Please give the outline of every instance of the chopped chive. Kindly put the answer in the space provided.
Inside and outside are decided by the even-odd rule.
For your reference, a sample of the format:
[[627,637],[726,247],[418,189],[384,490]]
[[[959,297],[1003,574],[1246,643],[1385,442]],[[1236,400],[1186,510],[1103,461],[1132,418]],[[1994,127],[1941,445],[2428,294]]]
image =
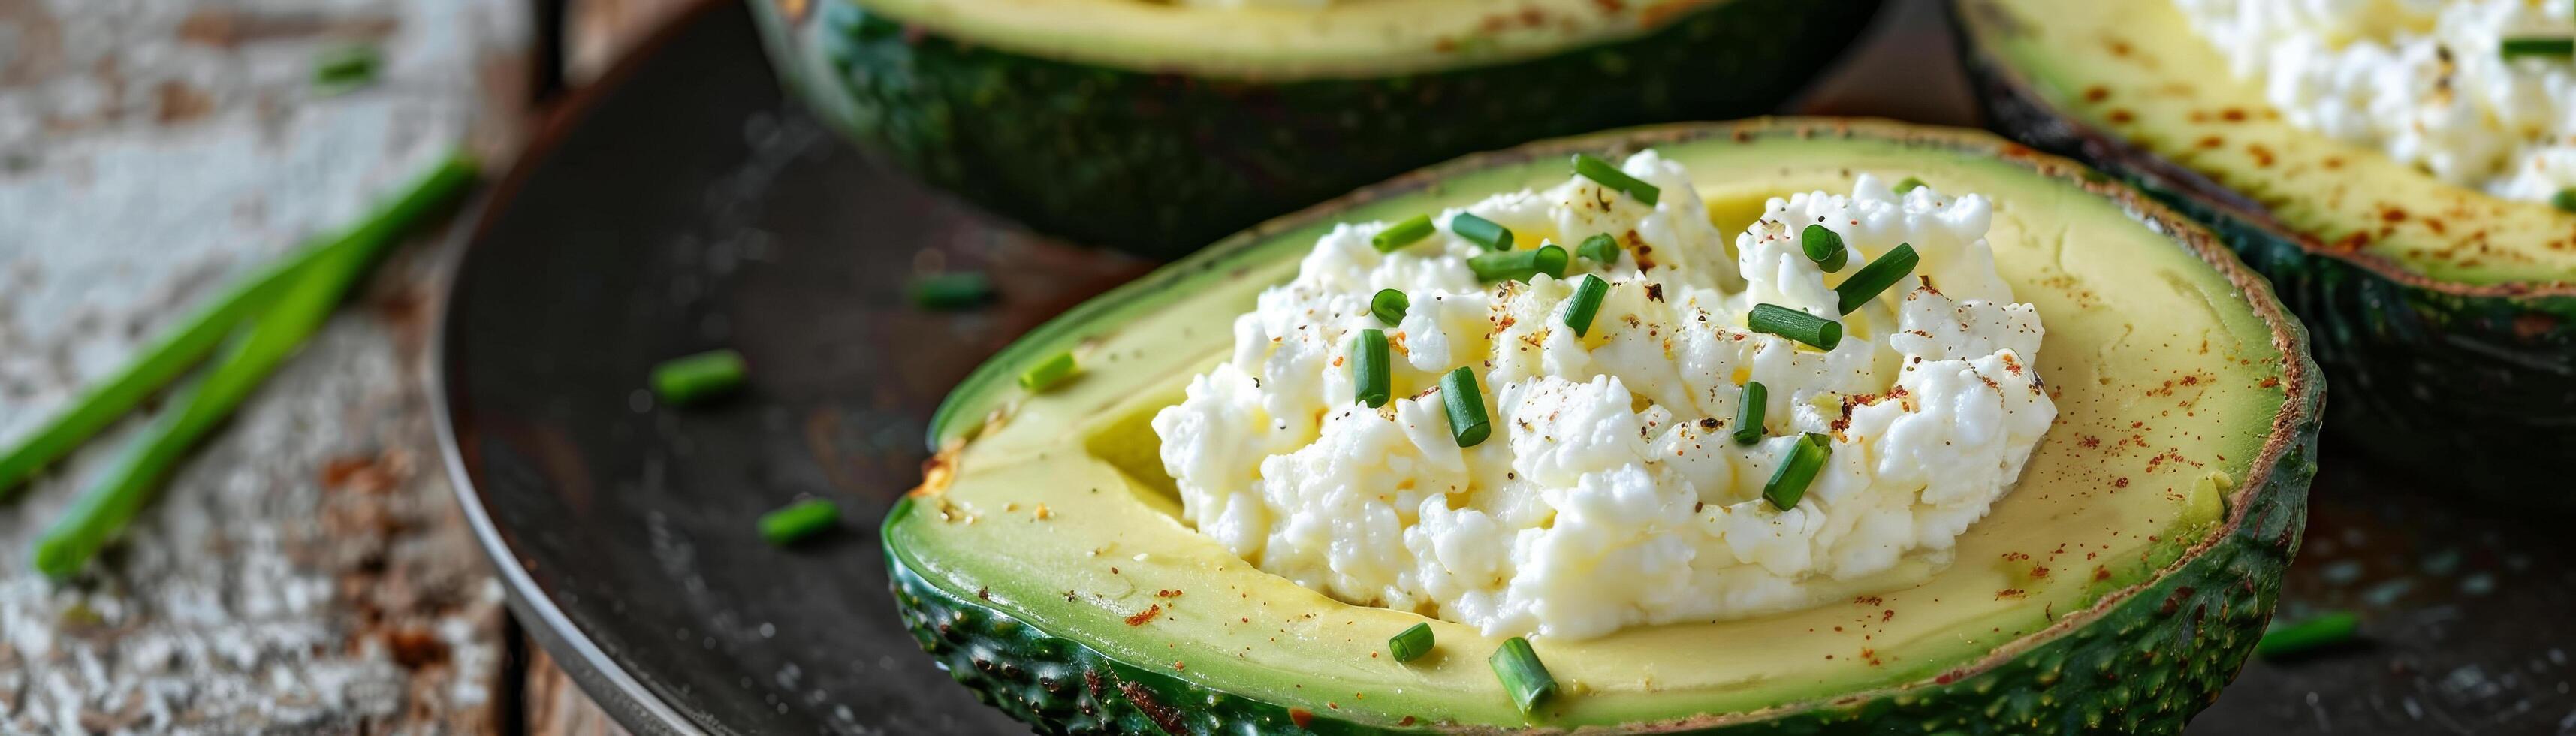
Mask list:
[[1925,182],[1916,177],[1910,176],[1904,178],[1894,185],[1893,189],[1894,193],[1903,194],[1925,185]]
[[2568,188],[2561,190],[2554,195],[2551,201],[2556,208],[2567,212],[2576,213],[2576,188]]
[[1023,388],[1032,392],[1045,392],[1078,375],[1080,368],[1071,352],[1061,352],[1023,371],[1018,380]]
[[1474,256],[1467,259],[1467,264],[1480,283],[1488,283],[1510,280],[1525,279],[1527,275],[1535,273],[1534,261],[1536,250]]
[[2356,637],[2359,620],[2357,614],[2345,610],[2316,616],[2297,623],[2279,627],[2263,635],[2256,644],[2256,653],[2268,659],[2295,655],[2351,641]]
[[1490,426],[1477,380],[1471,367],[1461,366],[1444,375],[1439,383],[1453,437],[1462,448],[1475,446],[1487,439],[1490,433]]
[[1607,265],[1615,263],[1621,250],[1615,238],[1607,234],[1596,234],[1587,238],[1578,245],[1575,254],[1600,264]]
[[915,305],[925,309],[938,310],[961,310],[980,306],[992,300],[996,292],[989,278],[979,272],[951,272],[921,275],[914,278],[910,286],[910,295]]
[[1573,167],[1576,174],[1607,187],[1630,195],[1649,207],[1657,206],[1659,198],[1659,188],[1629,175],[1604,160],[1585,154],[1574,154]]
[[1767,388],[1757,380],[1745,384],[1739,399],[1739,410],[1733,432],[1733,440],[1740,445],[1751,445],[1761,440],[1765,435],[1764,418],[1767,405]]
[[1839,298],[1839,307],[1842,314],[1849,314],[1874,299],[1912,271],[1919,261],[1919,257],[1909,244],[1901,244],[1862,267],[1835,288]]
[[2522,37],[2502,39],[2499,48],[2501,56],[2508,59],[2527,57],[2565,57],[2576,56],[2576,38],[2558,37]]
[[1489,658],[1489,663],[1506,688],[1517,708],[1525,714],[1532,714],[1537,704],[1553,695],[1558,686],[1525,638],[1515,636],[1507,640]]
[[1793,509],[1799,503],[1830,454],[1830,440],[1816,433],[1807,433],[1787,450],[1784,459],[1763,486],[1763,498],[1781,511]]
[[1371,314],[1384,324],[1390,326],[1398,325],[1409,311],[1409,299],[1402,291],[1395,289],[1382,289],[1372,297],[1370,310]]
[[58,580],[73,576],[132,521],[187,452],[212,431],[333,315],[342,299],[384,251],[417,224],[468,190],[476,178],[477,165],[461,152],[451,156],[401,194],[319,247],[323,253],[296,272],[259,314],[242,327],[241,334],[199,383],[177,396],[95,486],[86,489],[38,539],[31,558],[37,571]]
[[1842,336],[1841,324],[1802,311],[1765,303],[1756,305],[1747,317],[1749,328],[1755,331],[1777,335],[1824,350],[1832,350],[1837,346]]
[[1471,256],[1466,263],[1480,282],[1487,283],[1512,280],[1525,281],[1540,273],[1562,278],[1570,260],[1565,250],[1553,244],[1547,244],[1535,249]]
[[728,349],[719,349],[665,361],[652,370],[651,383],[656,393],[665,403],[681,406],[698,404],[733,391],[744,382],[745,362],[738,352]]
[[1534,265],[1537,272],[1547,274],[1555,278],[1563,278],[1570,261],[1569,254],[1561,247],[1551,244],[1547,244],[1535,249]]
[[1805,255],[1827,273],[1837,272],[1845,266],[1848,260],[1849,252],[1842,237],[1838,233],[1820,224],[1810,224],[1801,232],[1801,245]]
[[1356,389],[1356,400],[1371,408],[1381,407],[1389,401],[1391,380],[1389,348],[1384,332],[1377,329],[1364,329],[1354,338],[1352,346],[1353,379]]
[[836,526],[839,516],[838,507],[826,499],[812,498],[799,501],[766,513],[758,519],[759,532],[769,544],[779,547],[787,547]]
[[1511,250],[1514,241],[1512,232],[1499,224],[1467,212],[1462,212],[1451,219],[1451,229],[1455,234],[1492,250],[1501,251]]
[[1428,654],[1433,648],[1435,643],[1434,632],[1427,623],[1417,623],[1389,639],[1390,653],[1397,662],[1410,662]]
[[1588,336],[1588,328],[1595,318],[1608,288],[1608,282],[1591,273],[1581,277],[1568,303],[1564,319],[1565,324],[1572,329],[1578,337]]
[[1429,214],[1421,214],[1399,222],[1377,233],[1372,239],[1372,246],[1378,251],[1384,253],[1399,249],[1423,239],[1437,231]]
[[373,80],[381,61],[381,50],[372,45],[350,45],[329,50],[318,57],[313,68],[313,85],[325,92],[339,92],[363,85]]

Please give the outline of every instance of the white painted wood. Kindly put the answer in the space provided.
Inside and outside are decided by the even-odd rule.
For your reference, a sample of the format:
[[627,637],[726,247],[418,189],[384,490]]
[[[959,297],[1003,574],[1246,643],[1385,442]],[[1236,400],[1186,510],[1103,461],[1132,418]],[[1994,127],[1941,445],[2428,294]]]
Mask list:
[[[0,733],[485,732],[495,730],[506,674],[499,594],[458,517],[436,459],[420,365],[436,291],[427,241],[409,247],[186,465],[118,547],[81,580],[61,586],[30,573],[26,547],[132,434],[130,421],[0,507]],[[513,0],[0,0],[0,443],[19,437],[187,309],[303,239],[342,224],[456,143],[472,139],[500,151],[521,120],[528,13]],[[320,95],[308,83],[314,56],[350,42],[380,44],[387,59],[376,84],[344,95]]]

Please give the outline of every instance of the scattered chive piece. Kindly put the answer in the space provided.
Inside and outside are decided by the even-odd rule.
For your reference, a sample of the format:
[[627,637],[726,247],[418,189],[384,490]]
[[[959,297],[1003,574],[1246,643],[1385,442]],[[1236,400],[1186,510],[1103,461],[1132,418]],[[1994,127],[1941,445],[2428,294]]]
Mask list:
[[1749,328],[1755,331],[1777,335],[1824,350],[1833,350],[1842,337],[1842,329],[1839,323],[1809,314],[1803,311],[1766,303],[1756,305],[1747,317]]
[[761,535],[769,544],[779,547],[789,546],[836,526],[839,516],[838,507],[826,499],[808,498],[766,513],[759,518],[758,524]]
[[2280,627],[2264,634],[2257,642],[2256,653],[2268,659],[2295,655],[2351,641],[2355,638],[2359,619],[2357,614],[2345,610],[2319,615],[2297,623]]
[[1659,188],[1626,174],[1614,165],[1596,157],[1580,153],[1573,155],[1573,168],[1576,174],[1607,187],[1630,195],[1649,207],[1657,206],[1659,198]]
[[1513,232],[1498,224],[1470,213],[1462,212],[1451,219],[1451,229],[1456,234],[1491,250],[1502,251],[1511,250],[1513,243]]
[[666,403],[681,406],[697,404],[735,390],[743,383],[746,368],[743,359],[738,352],[728,349],[720,349],[665,361],[654,368],[651,375],[651,383],[656,393]]
[[1506,688],[1519,710],[1525,714],[1533,713],[1537,704],[1553,695],[1558,686],[1525,638],[1515,636],[1507,640],[1489,658],[1489,663]]
[[1409,299],[1402,291],[1395,289],[1383,289],[1372,296],[1370,313],[1384,324],[1390,326],[1398,325],[1409,311]]
[[2524,37],[2503,39],[2500,43],[2500,52],[2503,57],[2509,59],[2525,57],[2563,57],[2576,56],[2576,38],[2558,37]]
[[1444,375],[1439,383],[1453,437],[1461,448],[1472,447],[1484,441],[1490,435],[1490,426],[1477,380],[1471,368],[1462,366]]
[[368,45],[351,45],[330,50],[317,57],[313,70],[313,85],[326,92],[340,92],[366,84],[373,80],[381,61],[381,52],[377,47]]
[[1425,656],[1433,649],[1435,642],[1434,633],[1427,623],[1417,623],[1389,639],[1390,653],[1397,662],[1409,662]]
[[75,499],[59,520],[38,538],[31,557],[37,571],[58,580],[73,576],[129,524],[184,455],[215,428],[332,316],[348,290],[362,278],[377,256],[420,222],[466,192],[477,178],[477,164],[467,155],[455,153],[397,197],[319,247],[320,254],[295,272],[257,316],[242,326],[241,335],[198,384],[176,396],[102,479]]
[[1080,368],[1071,352],[1061,352],[1023,371],[1018,380],[1024,389],[1034,392],[1043,392],[1055,387],[1079,374]]
[[1808,432],[1788,449],[1782,462],[1763,486],[1763,498],[1782,512],[1796,507],[1820,470],[1830,453],[1829,440],[1822,435]]
[[1893,186],[1893,191],[1899,194],[1903,194],[1925,185],[1925,182],[1916,177],[1908,176],[1901,180]]
[[1848,314],[1874,299],[1912,271],[1919,261],[1919,257],[1909,244],[1901,244],[1862,267],[1835,288],[1839,298],[1840,313]]
[[2551,201],[2556,208],[2567,212],[2576,213],[2576,188],[2561,189],[2554,195]]
[[1363,329],[1352,343],[1353,380],[1356,388],[1356,400],[1371,408],[1381,407],[1389,401],[1391,378],[1389,348],[1384,332],[1376,329]]
[[1733,440],[1740,445],[1751,445],[1761,440],[1765,433],[1764,416],[1767,405],[1767,388],[1757,380],[1746,384],[1739,398],[1739,411],[1733,431]]
[[1615,263],[1619,257],[1620,249],[1615,238],[1605,233],[1588,237],[1578,245],[1574,254],[1604,265]]
[[1377,233],[1372,239],[1373,248],[1382,253],[1391,252],[1421,240],[1437,231],[1429,214],[1422,214],[1399,222]]
[[1609,285],[1606,281],[1593,274],[1586,274],[1581,278],[1568,302],[1564,320],[1566,325],[1572,329],[1578,337],[1588,336],[1588,328],[1595,318]]
[[1511,280],[1527,281],[1536,274],[1545,273],[1561,279],[1570,260],[1565,250],[1553,243],[1534,249],[1473,256],[1468,259],[1467,264],[1481,282],[1487,283]]
[[920,275],[913,280],[910,291],[913,302],[921,308],[936,310],[958,310],[972,308],[989,302],[995,296],[995,289],[987,276],[977,272],[951,272]]
[[1830,273],[1839,271],[1847,264],[1849,253],[1842,236],[1820,224],[1810,224],[1801,232],[1801,246],[1806,256],[1826,272]]

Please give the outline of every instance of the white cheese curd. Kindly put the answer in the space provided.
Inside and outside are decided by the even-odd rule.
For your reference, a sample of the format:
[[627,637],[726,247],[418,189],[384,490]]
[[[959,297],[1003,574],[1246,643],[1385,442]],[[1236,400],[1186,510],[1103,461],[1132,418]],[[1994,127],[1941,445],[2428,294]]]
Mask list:
[[2174,0],[2198,32],[2226,57],[2237,75],[2260,83],[2269,102],[2293,125],[2380,151],[2447,181],[2513,199],[2544,200],[2576,184],[2576,64],[2563,57],[2505,58],[2498,50],[2503,39],[2576,35],[2576,3],[2526,0]]
[[[2007,492],[2056,413],[2033,368],[2043,333],[2038,315],[1997,276],[1985,235],[1993,211],[1986,198],[1917,188],[1903,195],[1863,174],[1847,196],[1816,192],[1769,200],[1764,217],[1730,243],[1715,227],[1681,167],[1648,151],[1626,160],[1624,171],[1661,188],[1656,207],[1578,177],[1548,190],[1498,194],[1464,209],[1514,230],[1517,248],[1612,233],[1624,246],[1613,265],[1575,258],[1567,277],[1480,284],[1465,261],[1486,251],[1448,229],[1459,209],[1437,214],[1438,233],[1388,255],[1370,245],[1387,223],[1343,224],[1317,242],[1292,282],[1267,290],[1235,324],[1231,358],[1189,382],[1185,400],[1154,417],[1162,461],[1177,483],[1187,523],[1259,567],[1345,601],[1410,610],[1476,626],[1488,633],[1587,638],[1638,625],[1744,617],[1820,604],[1819,579],[1848,580],[1886,571],[1912,556],[1943,565],[1955,539]],[[1831,457],[1802,500],[1784,512],[1761,498],[1764,483],[1804,431],[1831,435]],[[1852,315],[1837,315],[1834,283],[1903,242],[1921,254],[1915,273]],[[1765,301],[1840,320],[1848,331],[1829,352],[1747,329],[1745,313]],[[1492,426],[1489,439],[1463,450],[1451,434],[1438,378],[1461,365],[1475,371]],[[1383,329],[1391,344],[1394,399],[1378,410],[1356,403],[1350,344],[1361,329]],[[1830,277],[1802,254],[1796,235],[1813,222],[1842,234],[1853,252],[1847,267]],[[1575,280],[1590,272],[1612,283],[1585,337],[1562,323]],[[1744,382],[1766,384],[1765,440],[1738,446],[1731,437]],[[1398,325],[1385,326],[1369,313],[1371,296],[1386,287],[1405,291],[1412,305]]]

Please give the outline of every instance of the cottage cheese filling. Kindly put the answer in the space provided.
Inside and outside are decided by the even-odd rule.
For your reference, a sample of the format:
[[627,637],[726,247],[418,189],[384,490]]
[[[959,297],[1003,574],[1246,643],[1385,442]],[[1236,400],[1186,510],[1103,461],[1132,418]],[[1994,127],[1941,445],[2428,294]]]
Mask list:
[[2505,58],[2498,50],[2503,39],[2576,35],[2576,3],[2523,0],[2174,0],[2193,25],[2228,60],[2237,76],[2260,81],[2267,99],[2292,124],[2361,146],[2375,148],[2447,181],[2513,199],[2545,200],[2576,184],[2576,64],[2563,57]]
[[[1566,277],[1480,284],[1464,261],[1486,251],[1448,229],[1457,209],[1438,214],[1439,233],[1389,255],[1370,244],[1387,223],[1343,224],[1317,242],[1292,282],[1267,290],[1235,324],[1231,359],[1190,381],[1185,400],[1154,417],[1162,461],[1179,486],[1187,523],[1261,568],[1345,601],[1411,610],[1504,633],[1585,639],[1632,625],[1728,619],[1820,604],[1812,581],[1873,575],[1916,555],[1942,564],[1956,539],[2007,491],[2056,413],[2033,368],[2043,331],[2033,306],[2014,302],[1984,239],[1993,210],[1986,198],[1917,188],[1904,195],[1863,174],[1847,196],[1816,192],[1768,200],[1765,216],[1727,246],[1680,166],[1645,151],[1625,161],[1625,172],[1662,188],[1656,207],[1578,177],[1548,190],[1497,194],[1464,210],[1511,228],[1521,249],[1609,232],[1624,242],[1615,264],[1575,260]],[[1915,275],[1842,321],[1848,334],[1829,352],[1746,329],[1745,313],[1761,302],[1837,317],[1835,283],[1901,242],[1921,253]],[[1801,502],[1784,512],[1760,498],[1763,484],[1803,431],[1831,434],[1832,456]],[[1493,427],[1489,440],[1462,450],[1449,431],[1438,379],[1459,365],[1476,369]],[[1355,402],[1349,343],[1359,329],[1383,328],[1392,343],[1395,400],[1376,410]],[[1588,271],[1613,283],[1586,337],[1562,326],[1572,281]],[[1829,276],[1801,252],[1797,233],[1812,222],[1840,232],[1853,251],[1849,266]],[[1767,385],[1766,440],[1741,446],[1730,438],[1746,381]],[[1385,326],[1369,313],[1373,293],[1401,288],[1412,303],[1399,325]]]

